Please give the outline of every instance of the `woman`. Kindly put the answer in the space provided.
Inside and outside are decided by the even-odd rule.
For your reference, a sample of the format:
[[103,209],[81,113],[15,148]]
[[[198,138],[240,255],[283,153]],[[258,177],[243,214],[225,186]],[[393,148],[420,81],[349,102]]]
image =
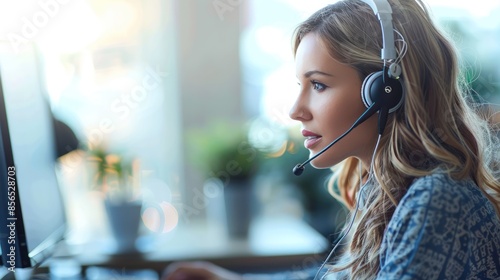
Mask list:
[[[468,101],[467,90],[462,88],[456,55],[452,46],[432,22],[421,0],[391,0],[393,23],[396,35],[397,63],[400,67],[404,95],[402,105],[389,115],[382,135],[378,137],[379,122],[376,114],[369,118],[323,154],[310,162],[316,168],[336,167],[330,183],[332,192],[351,209],[353,223],[346,226],[342,249],[335,260],[328,260],[328,272],[324,278],[341,279],[500,279],[500,189],[497,146],[489,124]],[[291,118],[302,123],[305,145],[313,156],[345,132],[366,109],[360,96],[364,80],[371,73],[385,69],[380,57],[382,46],[380,23],[370,7],[361,1],[347,0],[325,7],[314,14],[297,28],[294,39],[294,49],[297,76],[300,86],[300,94],[290,113]],[[199,279],[254,279],[237,275],[204,263],[199,263],[194,266],[188,264],[171,267],[169,271],[173,271],[167,279],[175,279],[175,273],[208,273]]]

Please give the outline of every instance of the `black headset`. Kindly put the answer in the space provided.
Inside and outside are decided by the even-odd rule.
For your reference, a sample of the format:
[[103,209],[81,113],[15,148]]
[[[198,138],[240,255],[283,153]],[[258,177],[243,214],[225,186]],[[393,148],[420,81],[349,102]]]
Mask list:
[[[373,11],[380,21],[382,33],[383,45],[381,52],[381,58],[384,63],[383,71],[374,72],[370,74],[364,79],[361,90],[361,97],[365,106],[369,108],[373,105],[379,112],[379,120],[378,124],[379,134],[382,134],[387,120],[387,115],[395,111],[403,105],[404,89],[402,79],[400,78],[401,72],[401,68],[397,62],[397,56],[395,48],[394,30],[392,20],[392,10],[387,0],[361,0],[371,7]],[[386,66],[390,63],[389,67]]]

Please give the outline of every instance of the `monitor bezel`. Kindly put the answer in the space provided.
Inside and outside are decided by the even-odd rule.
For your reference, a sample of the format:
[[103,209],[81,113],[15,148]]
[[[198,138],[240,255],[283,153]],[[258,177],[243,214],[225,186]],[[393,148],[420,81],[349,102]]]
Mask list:
[[[9,174],[8,168],[16,166],[13,154],[9,128],[8,119],[5,101],[4,90],[2,83],[2,74],[0,70],[0,147],[4,152],[0,160],[0,198],[0,241],[3,266],[12,272],[16,268],[34,268],[38,266],[55,252],[58,243],[64,240],[67,228],[67,222],[65,213],[63,213],[63,224],[33,249],[29,251],[21,206],[23,199],[19,196],[18,185],[13,189],[7,184],[9,177],[15,182],[17,182],[17,174]],[[33,62],[40,78],[40,68],[39,53],[33,44],[29,51],[33,51],[34,60]],[[14,195],[15,208],[11,216],[9,212],[8,205],[10,200],[9,195]],[[11,222],[15,222],[15,234],[13,238],[9,239],[11,229],[7,227]],[[15,261],[11,263],[11,247],[14,243]],[[47,112],[51,113],[48,101],[43,105],[47,107]],[[43,94],[43,90],[40,84],[40,94]],[[62,201],[62,194],[59,189],[59,193]],[[54,155],[54,163],[56,159]],[[53,124],[51,123],[53,131]],[[62,203],[64,208],[63,200]]]

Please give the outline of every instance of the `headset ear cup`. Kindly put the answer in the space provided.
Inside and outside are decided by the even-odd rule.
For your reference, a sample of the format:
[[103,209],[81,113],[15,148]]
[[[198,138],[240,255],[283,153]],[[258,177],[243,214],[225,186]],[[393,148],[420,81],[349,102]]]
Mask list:
[[377,103],[378,107],[384,109],[391,113],[395,111],[402,106],[403,102],[404,90],[401,79],[395,79],[387,77],[384,84],[383,71],[378,72],[374,72],[367,76],[363,82],[361,92],[363,102],[366,107],[370,107],[373,103]]

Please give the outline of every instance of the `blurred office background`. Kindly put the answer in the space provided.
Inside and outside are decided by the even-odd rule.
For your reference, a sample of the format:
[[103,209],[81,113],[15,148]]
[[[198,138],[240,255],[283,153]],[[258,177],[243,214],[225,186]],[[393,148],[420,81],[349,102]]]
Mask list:
[[[88,160],[91,152],[100,151],[104,161],[118,158],[133,163],[133,187],[144,203],[140,233],[145,236],[164,236],[189,223],[201,221],[217,221],[221,214],[233,210],[221,210],[221,195],[230,183],[238,183],[241,189],[252,189],[251,216],[276,215],[291,216],[305,221],[330,240],[344,222],[345,211],[328,193],[325,183],[330,171],[308,169],[301,178],[293,176],[291,169],[297,163],[307,159],[308,153],[302,145],[298,124],[289,120],[288,111],[298,93],[291,49],[291,35],[296,25],[316,10],[333,1],[269,0],[77,0],[2,1],[0,7],[1,39],[10,41],[13,48],[21,49],[32,41],[39,47],[46,90],[54,116],[71,127],[81,144],[80,150],[72,152],[61,158],[59,174],[64,195],[71,229],[67,240],[76,244],[82,244],[109,233],[102,203],[104,189],[96,184],[96,170]],[[448,31],[460,50],[468,80],[476,92],[489,102],[500,104],[500,67],[497,61],[500,56],[500,1],[427,0],[433,15],[442,27]]]

